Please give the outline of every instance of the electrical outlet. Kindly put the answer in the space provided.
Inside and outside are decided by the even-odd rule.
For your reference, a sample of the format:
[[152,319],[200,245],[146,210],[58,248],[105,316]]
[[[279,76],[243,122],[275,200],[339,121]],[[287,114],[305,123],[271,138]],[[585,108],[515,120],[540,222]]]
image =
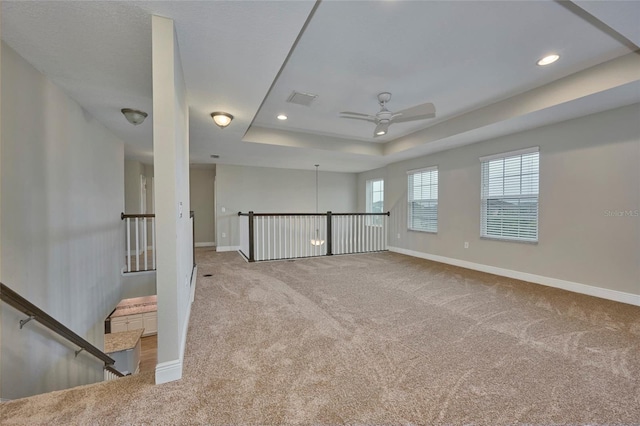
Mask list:
[[467,249],[469,248],[469,242],[464,242],[464,248]]
[[397,234],[397,235],[398,240],[399,239],[401,238],[400,233]]
[[222,234],[222,238],[226,238],[226,233],[223,232]]
[[221,210],[222,213],[226,212],[226,208],[224,207],[222,207]]

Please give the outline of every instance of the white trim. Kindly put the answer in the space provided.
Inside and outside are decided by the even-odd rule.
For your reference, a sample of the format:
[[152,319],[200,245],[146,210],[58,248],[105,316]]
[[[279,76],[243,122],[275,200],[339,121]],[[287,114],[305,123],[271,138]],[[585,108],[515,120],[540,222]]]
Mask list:
[[216,242],[200,242],[198,243],[194,243],[195,247],[209,247],[217,245],[214,243]]
[[406,171],[407,175],[412,174],[416,174],[422,172],[430,171],[438,168],[438,165],[433,165],[435,166],[431,166],[423,168],[408,170]]
[[637,306],[640,306],[640,294],[628,293],[584,284],[517,271],[481,264],[471,262],[463,260],[436,255],[395,247],[388,247],[389,251],[438,262],[497,275],[552,287],[587,295],[629,304]]
[[169,361],[157,364],[155,371],[155,383],[160,384],[169,382],[181,379],[182,375],[182,363],[183,365],[182,358],[175,360]]
[[155,274],[156,272],[156,270],[150,270],[136,271],[126,272],[126,267],[127,266],[123,267],[121,271],[121,275],[132,276],[148,274]]
[[237,251],[241,249],[241,247],[239,246],[217,246],[216,251],[219,252]]
[[178,380],[182,378],[184,353],[191,311],[191,306],[194,300],[197,277],[197,264],[192,271],[192,276],[190,286],[191,287],[189,301],[182,332],[182,339],[180,345],[179,359],[165,362],[156,365],[155,374],[155,383],[160,384]]
[[531,147],[518,150],[501,153],[480,157],[479,159],[481,162],[485,162],[490,161],[496,159],[512,157],[516,156],[523,155],[535,152],[539,152],[539,146],[534,146],[536,147]]

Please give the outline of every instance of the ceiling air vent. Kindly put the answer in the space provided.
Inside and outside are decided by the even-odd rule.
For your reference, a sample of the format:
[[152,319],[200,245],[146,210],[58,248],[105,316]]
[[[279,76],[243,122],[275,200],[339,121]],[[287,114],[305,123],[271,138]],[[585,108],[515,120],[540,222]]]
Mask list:
[[287,102],[296,104],[309,107],[313,101],[319,96],[317,95],[311,94],[298,92],[294,90],[291,94],[287,99]]

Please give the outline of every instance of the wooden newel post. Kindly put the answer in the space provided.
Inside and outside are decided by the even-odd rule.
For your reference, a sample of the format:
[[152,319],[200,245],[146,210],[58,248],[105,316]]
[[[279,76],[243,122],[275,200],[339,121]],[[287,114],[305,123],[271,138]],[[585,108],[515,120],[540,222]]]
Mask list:
[[251,262],[255,262],[254,251],[254,212],[249,210],[248,215],[248,221],[249,231],[248,235],[249,241],[249,257],[248,261]]
[[327,215],[327,227],[326,225],[327,233],[327,250],[326,255],[329,256],[333,255],[332,250],[332,212],[328,210]]

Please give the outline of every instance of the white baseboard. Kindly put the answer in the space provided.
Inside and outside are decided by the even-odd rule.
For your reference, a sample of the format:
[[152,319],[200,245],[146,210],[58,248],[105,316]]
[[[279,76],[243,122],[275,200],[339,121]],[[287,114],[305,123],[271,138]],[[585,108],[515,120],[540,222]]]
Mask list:
[[195,296],[195,290],[197,279],[197,264],[193,269],[191,276],[189,301],[183,325],[182,336],[180,344],[179,359],[165,362],[156,365],[155,374],[155,383],[160,384],[182,379],[184,352],[186,345],[186,340],[192,304]]
[[194,243],[195,247],[211,247],[216,245],[215,242],[197,242],[199,243]]
[[512,270],[441,256],[395,247],[388,247],[389,251],[452,265],[506,277],[534,283],[578,293],[633,305],[640,306],[640,295],[613,290],[579,283]]
[[219,252],[236,251],[240,250],[240,246],[217,246],[216,251]]
[[164,362],[156,365],[155,374],[155,383],[160,384],[169,382],[181,379],[182,375],[182,365],[183,367],[182,356],[180,359]]

